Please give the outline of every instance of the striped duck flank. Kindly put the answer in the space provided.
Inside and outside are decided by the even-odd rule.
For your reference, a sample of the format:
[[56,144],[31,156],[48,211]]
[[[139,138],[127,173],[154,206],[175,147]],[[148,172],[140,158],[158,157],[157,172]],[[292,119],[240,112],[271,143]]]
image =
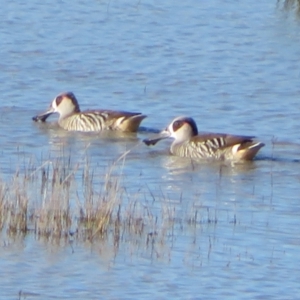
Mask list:
[[194,120],[188,117],[179,117],[174,119],[168,127],[157,135],[144,140],[145,144],[150,145],[154,145],[162,139],[170,137],[174,138],[174,142],[171,144],[170,151],[172,154],[180,157],[185,157],[193,159],[205,159],[228,160],[238,161],[245,160],[252,160],[260,149],[265,145],[259,141],[254,141],[252,136],[240,136],[216,133],[198,134],[197,126]]
[[81,112],[76,96],[71,92],[59,94],[51,103],[49,109],[45,112],[34,117],[33,118],[34,121],[40,121],[45,122],[50,115],[54,113],[59,113],[59,118],[58,122],[59,126],[68,131],[72,131],[95,132],[105,130],[111,130],[129,132],[136,132],[138,129],[142,120],[147,116],[140,113],[136,113],[123,111],[103,110],[90,110]]

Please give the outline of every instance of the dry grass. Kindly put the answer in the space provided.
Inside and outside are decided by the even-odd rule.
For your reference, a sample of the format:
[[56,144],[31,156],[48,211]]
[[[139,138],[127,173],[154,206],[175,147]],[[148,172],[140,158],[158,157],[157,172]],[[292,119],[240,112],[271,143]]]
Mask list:
[[282,7],[284,10],[289,11],[293,11],[295,12],[297,17],[299,17],[300,15],[300,0],[286,0],[282,1],[278,0],[277,3],[278,7]]
[[123,230],[130,231],[140,235],[144,228],[145,216],[148,224],[151,218],[149,212],[142,214],[137,201],[124,203],[124,198],[128,198],[122,185],[122,165],[125,161],[125,154],[104,172],[97,175],[90,165],[86,156],[82,162],[72,165],[70,156],[66,159],[48,159],[40,166],[36,167],[30,166],[24,170],[22,175],[18,170],[9,183],[0,180],[0,232],[15,233],[33,233],[37,236],[49,238],[66,238],[74,236],[83,240],[92,240],[98,237],[103,238],[109,232],[114,232],[116,237],[120,237]]
[[2,231],[6,229],[8,233],[24,233],[27,231],[28,199],[26,191],[23,184],[19,180],[19,175],[17,172],[9,186],[8,184],[7,184],[0,180],[0,227]]
[[172,245],[172,240],[183,224],[194,227],[202,223],[203,217],[194,207],[184,215],[177,209],[175,204],[167,199],[162,194],[161,199],[154,199],[151,191],[139,191],[136,195],[128,194],[123,184],[123,168],[125,163],[126,153],[105,170],[91,167],[88,156],[84,156],[81,161],[73,163],[70,156],[51,159],[49,158],[37,167],[31,165],[16,173],[9,182],[0,181],[0,231],[1,235],[28,234],[33,234],[39,239],[54,241],[58,244],[62,241],[70,241],[87,242],[95,244],[101,241],[101,248],[105,243],[113,249],[112,254],[117,252],[121,241],[130,241],[130,245],[138,248],[143,247],[150,249],[152,255],[158,257],[169,253],[166,249]]

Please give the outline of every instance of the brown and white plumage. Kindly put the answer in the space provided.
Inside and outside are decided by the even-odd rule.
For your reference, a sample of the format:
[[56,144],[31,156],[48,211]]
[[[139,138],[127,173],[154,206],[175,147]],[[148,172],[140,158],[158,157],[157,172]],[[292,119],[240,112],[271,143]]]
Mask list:
[[44,122],[52,113],[59,113],[59,118],[58,122],[59,126],[68,131],[82,131],[86,132],[108,130],[112,130],[133,132],[137,131],[141,122],[147,116],[140,113],[127,112],[123,111],[103,110],[90,110],[81,112],[75,95],[71,92],[59,94],[51,103],[49,109],[45,112],[34,117],[33,118],[34,121],[40,121]]
[[260,142],[254,141],[254,137],[246,136],[240,136],[225,134],[214,133],[202,134],[198,134],[197,126],[194,120],[188,117],[178,117],[173,120],[170,125],[157,136],[144,140],[147,145],[155,145],[159,140],[170,137],[175,139],[170,148],[170,152],[174,155],[182,157],[186,157],[194,159],[206,159],[229,160],[239,161],[240,160],[252,160],[259,150],[264,144]]

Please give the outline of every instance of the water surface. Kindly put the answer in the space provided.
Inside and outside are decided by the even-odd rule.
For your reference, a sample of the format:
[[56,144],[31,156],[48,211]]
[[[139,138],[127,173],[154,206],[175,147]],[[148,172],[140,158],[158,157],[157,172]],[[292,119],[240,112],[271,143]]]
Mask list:
[[[0,167],[2,180],[9,183],[16,170],[24,171],[29,168],[37,168],[44,163],[71,157],[71,168],[79,167],[74,190],[82,201],[84,188],[80,182],[80,173],[88,157],[90,169],[95,171],[95,184],[102,185],[106,169],[126,151],[132,149],[119,163],[123,186],[127,194],[127,201],[136,201],[142,216],[148,211],[160,220],[156,230],[157,237],[151,245],[146,234],[141,236],[124,235],[117,248],[111,239],[91,243],[74,238],[58,241],[39,238],[33,234],[10,236],[2,229],[0,251],[1,299],[97,299],[101,298],[186,299],[213,299],[228,298],[251,299],[296,299],[299,292],[300,273],[297,262],[299,258],[299,166],[300,161],[299,120],[299,65],[300,47],[299,22],[276,7],[276,1],[261,2],[245,1],[239,3],[221,2],[123,1],[61,2],[2,3],[1,9],[0,116]],[[140,141],[150,135],[149,131],[162,129],[177,115],[188,115],[195,119],[201,131],[223,132],[256,136],[266,144],[253,163],[237,165],[223,164],[194,164],[187,160],[168,155],[169,140],[148,148]],[[55,126],[55,116],[46,124],[35,124],[30,117],[45,110],[56,95],[63,91],[74,91],[82,109],[103,108],[140,111],[148,115],[137,135],[113,136],[64,132]],[[30,197],[32,202],[41,201],[42,196],[34,189]],[[155,232],[148,228],[149,235]]]

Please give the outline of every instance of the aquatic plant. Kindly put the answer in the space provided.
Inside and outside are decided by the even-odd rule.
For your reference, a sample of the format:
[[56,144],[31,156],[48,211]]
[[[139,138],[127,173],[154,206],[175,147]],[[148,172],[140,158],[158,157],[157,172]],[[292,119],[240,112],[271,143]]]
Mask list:
[[[122,165],[125,161],[125,154],[100,175],[90,165],[86,155],[81,162],[72,165],[70,156],[63,158],[49,158],[39,166],[35,167],[31,165],[24,168],[23,174],[19,169],[9,182],[0,181],[0,230],[12,233],[28,233],[32,232],[37,236],[41,236],[49,238],[67,238],[71,235],[83,239],[92,240],[96,237],[103,237],[110,230],[118,231],[122,227],[137,234],[143,231],[146,216],[149,220],[153,218],[148,210],[145,217],[141,212],[138,200],[132,201],[128,200],[124,201],[124,197],[129,197],[122,186]],[[121,165],[117,164],[122,160]]]
[[299,18],[300,14],[300,0],[286,0],[282,1],[278,0],[277,2],[277,6],[282,8],[287,11],[295,11],[297,17],[298,16]]
[[128,251],[132,253],[145,248],[151,257],[170,259],[170,253],[177,236],[186,229],[196,232],[204,223],[208,226],[216,226],[218,222],[217,210],[210,209],[202,206],[197,199],[182,206],[182,193],[176,201],[167,197],[162,191],[154,193],[147,185],[134,193],[128,191],[124,182],[125,177],[124,170],[128,151],[105,168],[91,165],[89,156],[86,152],[81,159],[73,162],[71,154],[67,154],[62,150],[60,154],[56,153],[54,157],[49,156],[37,164],[32,162],[20,168],[16,172],[7,182],[0,180],[0,233],[4,242],[17,235],[33,235],[37,239],[57,245],[72,245],[74,241],[85,243],[96,246],[104,252],[111,256],[116,256],[121,242],[128,243]]

